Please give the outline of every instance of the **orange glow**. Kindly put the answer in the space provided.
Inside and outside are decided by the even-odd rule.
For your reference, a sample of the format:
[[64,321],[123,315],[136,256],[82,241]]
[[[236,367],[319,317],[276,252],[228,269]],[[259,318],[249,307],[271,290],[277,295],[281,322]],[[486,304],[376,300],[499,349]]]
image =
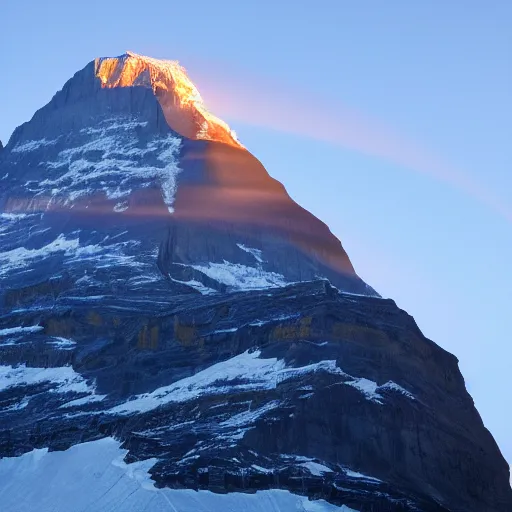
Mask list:
[[222,142],[235,147],[243,148],[236,135],[225,122],[213,115],[207,110],[197,89],[188,77],[184,68],[176,61],[158,60],[128,52],[121,57],[97,59],[95,73],[104,88],[127,87],[141,85],[146,85],[152,88],[162,108],[166,121],[172,129],[184,136],[196,140],[206,140]]

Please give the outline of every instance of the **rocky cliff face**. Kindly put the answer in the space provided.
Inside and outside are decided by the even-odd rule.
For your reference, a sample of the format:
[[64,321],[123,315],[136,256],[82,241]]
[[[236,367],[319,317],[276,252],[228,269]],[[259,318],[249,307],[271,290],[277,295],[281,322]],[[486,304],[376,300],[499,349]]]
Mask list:
[[[158,266],[165,275],[180,280],[193,273],[199,279],[213,272],[211,265],[240,265],[275,280],[290,282],[326,277],[341,288],[358,293],[376,294],[357,277],[340,243],[324,224],[292,201],[281,184],[271,178],[261,164],[237,142],[228,126],[206,111],[192,85],[184,79],[183,70],[175,63],[160,62],[130,54],[116,59],[99,59],[78,72],[46,106],[36,113],[31,121],[16,129],[2,159],[2,170],[10,190],[0,197],[0,206],[6,213],[43,214],[41,220],[58,235],[85,229],[104,227],[129,228],[129,235],[153,248],[156,239],[159,247]],[[244,245],[266,253],[261,262],[238,245]],[[179,114],[182,122],[169,125]]]
[[[509,511],[512,505],[507,466],[467,392],[455,358],[423,336],[411,317],[380,296],[357,276],[342,246],[323,223],[298,206],[239,141],[227,125],[206,110],[195,88],[179,65],[129,54],[118,58],[96,60],[77,73],[31,121],[17,128],[0,156],[0,456],[0,501],[3,510],[134,510],[222,510],[393,511]],[[87,482],[88,492],[79,486],[70,493],[76,481]]]

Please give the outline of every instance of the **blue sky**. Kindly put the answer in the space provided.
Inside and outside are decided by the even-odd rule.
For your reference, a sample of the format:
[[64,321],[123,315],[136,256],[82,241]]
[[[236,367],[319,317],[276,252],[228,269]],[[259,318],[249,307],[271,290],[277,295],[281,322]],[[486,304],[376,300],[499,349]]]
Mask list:
[[512,311],[512,143],[512,69],[510,65],[512,3],[506,0],[487,2],[464,0],[413,2],[406,0],[326,1],[228,0],[181,2],[155,0],[151,2],[20,0],[2,5],[0,105],[0,139],[5,143],[13,129],[46,103],[71,75],[95,57],[117,55],[128,49],[155,57],[181,60],[215,112],[228,118],[243,143],[263,162],[270,174],[284,183],[293,198],[327,223],[341,240],[359,274],[383,295],[392,298],[414,317],[425,334],[458,357],[466,383],[486,424],[497,440],[506,458],[512,463],[512,401],[509,378],[512,356],[509,322]]

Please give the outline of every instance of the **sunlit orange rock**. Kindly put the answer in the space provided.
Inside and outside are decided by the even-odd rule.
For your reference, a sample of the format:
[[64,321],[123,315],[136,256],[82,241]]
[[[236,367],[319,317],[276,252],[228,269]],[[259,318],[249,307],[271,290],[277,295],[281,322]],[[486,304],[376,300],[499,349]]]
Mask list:
[[110,58],[100,58],[95,61],[95,73],[104,88],[128,87],[140,85],[151,86],[162,108],[166,120],[170,127],[181,135],[194,140],[207,140],[221,142],[237,147],[243,148],[242,144],[238,141],[235,132],[224,122],[209,112],[206,108],[199,92],[187,75],[186,71],[177,61],[159,60],[139,55],[132,52],[128,52],[122,56]]

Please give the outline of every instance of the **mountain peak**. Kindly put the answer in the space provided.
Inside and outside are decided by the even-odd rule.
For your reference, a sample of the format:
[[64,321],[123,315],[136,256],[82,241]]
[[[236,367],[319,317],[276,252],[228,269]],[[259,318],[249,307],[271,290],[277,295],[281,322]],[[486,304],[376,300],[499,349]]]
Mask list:
[[318,511],[511,512],[512,504],[508,467],[467,392],[455,358],[423,335],[412,318],[359,279],[343,246],[324,223],[296,203],[249,150],[242,149],[226,125],[206,111],[199,94],[179,63],[130,54],[92,61],[70,78],[59,92],[16,131],[0,154],[0,505],[4,512],[110,510],[113,503],[122,503],[124,512],[145,510],[250,510],[254,512],[301,510]]
[[118,57],[97,58],[95,62],[95,75],[100,81],[103,88],[130,87],[135,87],[139,86],[151,88],[160,103],[167,122],[172,129],[184,136],[194,140],[208,140],[226,143],[232,146],[243,148],[234,131],[223,121],[208,111],[198,90],[188,76],[186,71],[177,61],[155,59],[129,51]]

